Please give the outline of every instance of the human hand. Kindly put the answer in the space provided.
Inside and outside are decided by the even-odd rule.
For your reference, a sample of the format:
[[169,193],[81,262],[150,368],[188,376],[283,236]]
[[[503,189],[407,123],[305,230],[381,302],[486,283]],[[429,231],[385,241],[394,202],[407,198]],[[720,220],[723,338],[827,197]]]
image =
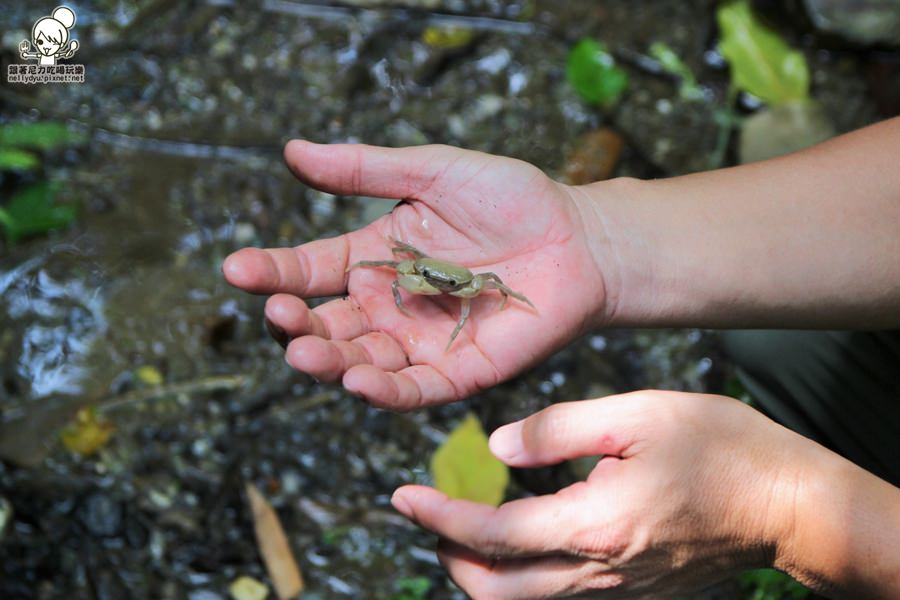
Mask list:
[[[441,145],[394,149],[357,145],[320,145],[294,140],[285,149],[285,159],[298,178],[315,188],[334,193],[405,199],[392,212],[361,229],[335,238],[313,241],[294,248],[242,249],[227,258],[222,269],[229,283],[250,292],[271,295],[264,310],[274,336],[287,343],[286,360],[295,368],[327,382],[341,380],[345,387],[375,405],[402,411],[460,399],[512,377],[604,319],[606,288],[589,246],[575,189],[553,181],[532,165],[516,160]],[[359,261],[391,259],[391,238],[409,243],[429,255],[471,268],[475,273],[496,272],[508,286],[530,298],[537,310],[511,299],[501,312],[498,292],[487,292],[472,301],[472,315],[451,348],[444,350],[458,319],[460,299],[448,296],[403,296],[411,317],[399,312],[391,295],[392,270],[359,268],[346,272],[347,267]],[[348,294],[310,310],[303,299]]]
[[735,400],[709,395],[648,391],[594,400],[554,405],[523,420],[498,429],[490,438],[491,451],[511,467],[536,467],[584,456],[605,455],[587,479],[551,495],[511,501],[497,508],[450,498],[429,487],[407,486],[396,490],[392,501],[397,510],[421,526],[441,536],[437,554],[454,581],[474,598],[509,599],[574,597],[603,590],[615,598],[662,597],[698,589],[743,569],[772,565],[779,544],[788,538],[800,472],[811,449],[825,450]]

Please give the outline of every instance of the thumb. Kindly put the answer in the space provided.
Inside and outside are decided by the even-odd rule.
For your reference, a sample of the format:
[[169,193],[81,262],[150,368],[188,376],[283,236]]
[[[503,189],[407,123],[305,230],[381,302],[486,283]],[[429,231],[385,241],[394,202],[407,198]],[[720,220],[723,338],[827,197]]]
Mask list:
[[336,194],[353,195],[364,195],[387,198],[414,198],[430,189],[451,163],[467,151],[455,147],[439,145],[431,145],[401,148],[389,148],[358,144],[317,144],[302,140],[291,140],[285,147],[284,154],[287,165],[301,181],[317,189]]
[[489,441],[491,452],[506,464],[516,467],[535,467],[554,464],[570,459],[600,455],[609,455],[625,458],[634,454],[634,444],[638,441],[646,420],[652,416],[633,393],[599,399],[555,404],[522,420],[499,428],[491,436]]

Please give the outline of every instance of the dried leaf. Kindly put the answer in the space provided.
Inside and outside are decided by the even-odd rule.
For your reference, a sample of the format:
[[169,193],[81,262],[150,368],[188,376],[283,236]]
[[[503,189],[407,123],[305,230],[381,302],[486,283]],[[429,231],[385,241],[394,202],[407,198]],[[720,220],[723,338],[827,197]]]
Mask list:
[[246,484],[246,492],[253,517],[257,543],[270,578],[280,600],[287,600],[297,597],[304,589],[303,579],[277,514],[254,485]]
[[810,77],[806,59],[801,52],[792,49],[774,32],[756,18],[747,0],[735,0],[722,4],[716,13],[721,33],[720,51],[729,63],[733,84],[740,90],[751,94],[766,102],[776,104],[804,100],[808,97]]
[[490,452],[487,438],[476,416],[470,413],[438,449],[432,458],[431,469],[436,488],[451,497],[469,500],[496,506],[502,502],[509,479],[508,468]]
[[155,367],[147,365],[138,368],[135,372],[136,377],[143,383],[150,386],[157,386],[162,384],[164,380],[162,373]]
[[94,406],[78,410],[74,422],[68,425],[61,431],[60,436],[63,445],[69,450],[84,456],[92,455],[107,443],[114,429],[111,423],[98,417]]
[[450,49],[463,47],[471,43],[474,36],[472,30],[459,27],[442,27],[430,26],[422,33],[422,40],[428,45],[435,48]]
[[269,593],[267,586],[263,583],[249,576],[241,576],[232,582],[229,587],[229,592],[234,600],[265,600]]

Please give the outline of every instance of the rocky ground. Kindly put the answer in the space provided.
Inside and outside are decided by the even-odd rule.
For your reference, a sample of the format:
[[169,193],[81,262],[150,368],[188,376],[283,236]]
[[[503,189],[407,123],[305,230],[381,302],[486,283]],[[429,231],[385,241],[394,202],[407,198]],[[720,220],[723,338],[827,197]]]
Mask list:
[[[79,2],[79,61],[88,68],[85,85],[0,88],[4,120],[36,117],[68,120],[86,133],[89,143],[48,158],[47,173],[65,184],[61,196],[82,206],[78,223],[64,232],[6,247],[0,257],[0,561],[0,598],[226,598],[228,584],[241,574],[265,580],[242,490],[246,480],[257,484],[279,512],[314,598],[403,598],[403,580],[426,577],[432,598],[459,598],[432,555],[433,540],[393,514],[387,498],[401,483],[428,482],[427,459],[459,417],[472,407],[492,427],[554,402],[646,387],[722,391],[729,368],[716,351],[714,334],[697,331],[604,331],[585,337],[524,376],[463,404],[407,415],[385,414],[289,370],[261,324],[262,300],[230,290],[218,274],[222,258],[239,247],[292,245],[359,226],[391,207],[389,202],[325,195],[296,183],[279,161],[280,146],[290,137],[394,145],[447,143],[523,158],[559,177],[572,174],[571,161],[608,162],[614,174],[648,177],[685,173],[735,161],[735,140],[716,118],[726,102],[727,72],[718,53],[712,3],[698,0],[627,3],[447,1],[424,2],[268,3],[264,11],[239,2]],[[886,45],[860,50],[857,31],[819,34],[828,2],[795,2],[770,14],[792,44],[802,48],[813,70],[814,94],[839,133],[896,112],[898,54]],[[605,40],[629,71],[631,88],[617,109],[605,112],[585,106],[564,81],[567,49],[585,35]],[[59,445],[56,430],[86,405],[94,405],[116,428],[108,444],[95,456],[80,458]],[[680,99],[676,81],[642,67],[641,57],[653,41],[665,41],[693,70],[707,93],[703,102]],[[518,475],[512,494],[545,493],[584,474],[576,465]],[[18,2],[3,8],[3,68],[38,14]],[[456,48],[437,48],[422,41],[428,26],[457,25],[475,31],[470,41]],[[734,583],[707,592],[706,597],[742,597]],[[136,374],[149,366],[163,377],[158,386]]]

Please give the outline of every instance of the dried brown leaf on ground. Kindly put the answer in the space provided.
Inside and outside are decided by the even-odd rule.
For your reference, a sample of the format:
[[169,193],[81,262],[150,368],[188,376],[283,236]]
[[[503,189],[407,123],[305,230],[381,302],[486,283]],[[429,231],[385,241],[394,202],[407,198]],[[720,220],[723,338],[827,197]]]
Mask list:
[[279,599],[286,600],[296,598],[304,589],[303,579],[277,514],[255,486],[247,483],[246,492],[253,517],[257,543],[268,573]]

